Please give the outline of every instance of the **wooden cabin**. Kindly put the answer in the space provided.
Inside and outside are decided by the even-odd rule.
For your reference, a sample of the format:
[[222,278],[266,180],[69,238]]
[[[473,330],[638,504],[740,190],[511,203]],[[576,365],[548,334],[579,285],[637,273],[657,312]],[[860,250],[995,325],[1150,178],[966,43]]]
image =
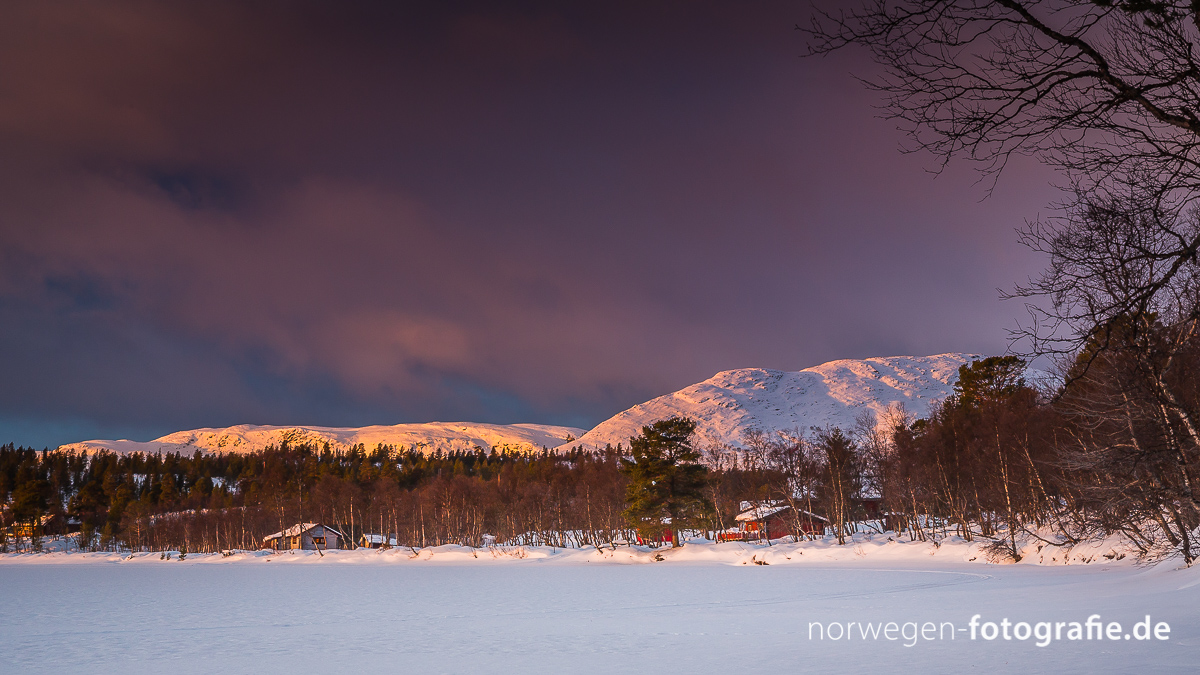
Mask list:
[[806,533],[824,533],[829,521],[823,517],[805,510],[795,509],[788,503],[767,503],[756,507],[743,502],[743,510],[735,517],[736,527],[719,533],[717,537],[717,541],[744,541],[766,539],[776,539],[794,534],[797,529]]
[[319,523],[303,523],[292,526],[281,532],[274,533],[264,538],[262,548],[277,550],[323,550],[340,549],[346,540],[346,536],[335,529]]
[[11,525],[7,529],[7,533],[9,537],[14,537],[18,539],[30,540],[36,537],[44,536],[51,523],[55,520],[55,516],[51,514],[45,514],[32,520],[24,521],[19,521]]
[[360,536],[358,543],[359,547],[368,548],[376,548],[393,547],[397,546],[397,539],[391,534],[365,533]]

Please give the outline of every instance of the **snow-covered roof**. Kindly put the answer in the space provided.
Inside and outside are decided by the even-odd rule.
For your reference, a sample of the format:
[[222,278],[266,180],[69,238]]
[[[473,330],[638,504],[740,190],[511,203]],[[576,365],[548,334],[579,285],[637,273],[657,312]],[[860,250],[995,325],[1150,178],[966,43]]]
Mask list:
[[[744,522],[762,520],[791,508],[791,506],[785,503],[780,503],[772,504],[768,503],[756,508],[752,508],[744,511],[736,516],[735,521]],[[815,520],[828,521],[824,517],[802,509],[797,509],[798,513]]]
[[746,510],[736,516],[735,521],[754,521],[763,519],[781,512],[790,508],[788,504],[766,504],[762,506]]
[[[264,537],[264,541],[266,541],[282,537],[294,537],[307,532],[321,525],[320,523],[304,523],[292,526],[281,532],[273,533]],[[327,530],[344,538],[344,536],[334,528],[327,526],[322,526]]]
[[798,509],[798,513],[805,515],[812,519],[824,521],[828,522],[828,519],[824,517],[814,513],[802,509]]
[[[385,535],[379,534],[372,534],[369,533],[361,535],[363,540],[370,544],[381,544],[385,542]],[[393,546],[397,545],[397,540],[392,537],[386,537],[387,544]]]

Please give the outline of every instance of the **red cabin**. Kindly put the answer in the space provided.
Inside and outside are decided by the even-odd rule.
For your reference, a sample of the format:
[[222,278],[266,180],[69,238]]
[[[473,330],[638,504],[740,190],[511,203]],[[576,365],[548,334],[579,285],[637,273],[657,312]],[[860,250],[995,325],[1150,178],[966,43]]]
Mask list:
[[784,503],[766,503],[761,506],[746,508],[735,518],[738,527],[718,534],[718,541],[742,541],[762,539],[776,539],[794,534],[797,528],[804,533],[823,533],[828,523],[825,518],[804,510],[794,509],[791,505]]

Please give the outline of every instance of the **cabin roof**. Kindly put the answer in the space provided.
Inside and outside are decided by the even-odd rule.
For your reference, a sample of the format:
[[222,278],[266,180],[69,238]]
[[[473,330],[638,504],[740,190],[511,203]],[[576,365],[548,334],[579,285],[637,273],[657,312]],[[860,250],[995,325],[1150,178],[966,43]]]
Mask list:
[[[762,520],[778,514],[793,507],[785,503],[780,504],[765,504],[762,506],[746,510],[736,516],[735,521],[742,522],[748,522]],[[802,509],[796,509],[798,513],[815,520],[827,521],[827,519],[821,516]]]
[[283,537],[294,537],[307,532],[317,527],[322,527],[344,539],[345,536],[334,528],[318,523],[303,523],[292,526],[281,532],[273,533],[264,537],[264,541],[270,540]]
[[761,520],[791,508],[789,505],[783,504],[766,504],[764,505],[746,510],[736,516],[735,521],[752,521]]

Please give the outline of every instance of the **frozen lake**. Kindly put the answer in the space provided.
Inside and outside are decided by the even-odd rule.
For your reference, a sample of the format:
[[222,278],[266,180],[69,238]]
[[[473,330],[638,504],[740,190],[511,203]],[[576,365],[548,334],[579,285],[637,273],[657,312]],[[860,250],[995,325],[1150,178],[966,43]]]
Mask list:
[[[1196,571],[1114,565],[1055,567],[950,563],[931,566],[853,564],[760,566],[694,562],[642,564],[578,564],[533,560],[488,564],[420,562],[405,564],[342,564],[326,559],[326,564],[279,564],[182,562],[135,564],[105,562],[0,565],[0,671],[15,673],[357,672],[361,671],[445,673],[510,672],[559,673],[676,671],[693,673],[835,671],[849,673],[929,672],[1184,673],[1200,668],[1200,577]],[[1084,622],[1091,613],[1122,624],[1124,632],[1147,614],[1170,625],[1170,640],[1056,641],[1039,648],[1033,640],[970,640],[966,632],[905,647],[907,639],[861,639],[853,626],[850,640],[809,640],[808,623],[951,623],[965,630],[974,613],[984,622]]]

